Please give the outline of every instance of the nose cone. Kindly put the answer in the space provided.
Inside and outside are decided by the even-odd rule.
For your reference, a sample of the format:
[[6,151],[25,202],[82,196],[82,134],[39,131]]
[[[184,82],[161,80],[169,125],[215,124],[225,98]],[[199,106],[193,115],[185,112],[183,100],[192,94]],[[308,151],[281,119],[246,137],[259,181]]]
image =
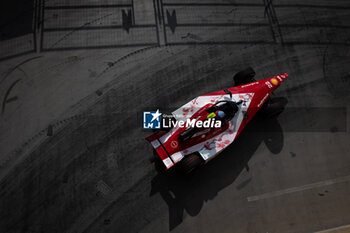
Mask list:
[[280,75],[279,76],[284,80],[285,79],[289,76],[288,73],[284,73]]

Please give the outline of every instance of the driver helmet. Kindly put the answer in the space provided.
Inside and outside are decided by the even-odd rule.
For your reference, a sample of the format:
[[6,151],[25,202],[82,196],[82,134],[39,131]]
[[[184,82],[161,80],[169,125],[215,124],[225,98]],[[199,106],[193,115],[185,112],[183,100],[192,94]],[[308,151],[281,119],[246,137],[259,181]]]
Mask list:
[[226,115],[223,111],[220,110],[219,109],[216,113],[217,118],[221,120],[224,119]]

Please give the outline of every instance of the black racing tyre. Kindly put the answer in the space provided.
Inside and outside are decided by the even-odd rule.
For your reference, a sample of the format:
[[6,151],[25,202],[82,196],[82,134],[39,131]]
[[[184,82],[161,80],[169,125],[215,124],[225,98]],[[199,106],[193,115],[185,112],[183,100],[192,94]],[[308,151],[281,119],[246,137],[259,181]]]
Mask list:
[[284,111],[286,104],[287,106],[288,101],[287,99],[283,97],[279,97],[273,98],[270,97],[264,104],[259,111],[259,114],[265,118],[272,118],[277,116]]
[[159,157],[155,149],[153,149],[153,152],[151,156],[150,155],[148,159],[149,163],[153,163],[157,161],[158,158],[159,160]]
[[248,68],[239,72],[235,74],[233,78],[235,83],[235,86],[238,86],[246,84],[252,82],[257,81],[254,78],[254,77],[256,74],[253,68],[249,67]]
[[180,164],[181,170],[184,174],[188,174],[199,167],[203,164],[204,164],[204,160],[202,158],[199,154],[200,153],[194,153],[187,156],[182,160]]

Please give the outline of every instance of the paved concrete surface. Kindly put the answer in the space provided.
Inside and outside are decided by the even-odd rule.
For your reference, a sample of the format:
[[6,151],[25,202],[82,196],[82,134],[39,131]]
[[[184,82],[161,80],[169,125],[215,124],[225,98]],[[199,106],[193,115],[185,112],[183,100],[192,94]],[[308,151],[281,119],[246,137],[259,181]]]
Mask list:
[[[341,227],[350,223],[350,162],[349,151],[350,49],[350,5],[348,1],[287,1],[201,1],[181,2],[177,0],[91,1],[46,1],[34,1],[33,31],[29,33],[27,29],[14,33],[0,41],[2,52],[0,66],[1,123],[0,130],[0,232],[267,232],[314,232]],[[186,179],[180,178],[173,173],[165,173],[156,165],[148,164],[147,159],[153,152],[144,138],[152,132],[142,129],[142,112],[159,108],[168,111],[177,108],[195,96],[232,86],[232,74],[248,66],[254,67],[260,79],[287,71],[291,77],[275,92],[275,96],[288,99],[287,110],[276,119],[255,119],[233,145],[210,163]]]

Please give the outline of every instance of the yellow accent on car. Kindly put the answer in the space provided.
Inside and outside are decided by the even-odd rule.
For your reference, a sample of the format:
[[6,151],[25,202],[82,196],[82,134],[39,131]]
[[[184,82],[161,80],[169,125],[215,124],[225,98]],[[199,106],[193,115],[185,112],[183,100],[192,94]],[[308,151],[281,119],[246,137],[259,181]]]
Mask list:
[[272,81],[271,82],[275,85],[279,84],[278,83],[278,80],[274,78],[270,80]]
[[213,112],[209,114],[208,113],[207,119],[215,118],[216,116],[217,115]]

